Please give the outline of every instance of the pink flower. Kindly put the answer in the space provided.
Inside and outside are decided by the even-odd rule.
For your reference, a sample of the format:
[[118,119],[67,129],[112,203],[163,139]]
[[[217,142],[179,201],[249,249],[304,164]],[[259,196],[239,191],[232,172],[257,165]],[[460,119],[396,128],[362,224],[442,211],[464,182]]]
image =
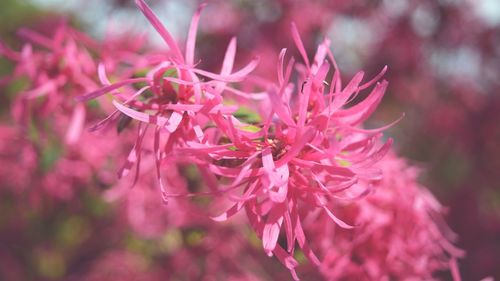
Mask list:
[[[278,84],[270,84],[267,90],[268,100],[262,101],[262,107],[267,108],[266,120],[258,126],[246,124],[235,118],[213,117],[214,122],[226,138],[219,138],[214,145],[188,143],[188,147],[178,149],[179,154],[189,153],[199,158],[201,162],[211,161],[207,169],[216,175],[231,180],[231,184],[218,188],[228,191],[239,187],[243,189],[243,195],[231,198],[236,203],[224,213],[214,219],[219,221],[228,219],[244,207],[253,229],[262,240],[264,250],[270,256],[274,254],[291,272],[294,278],[298,280],[294,268],[298,265],[293,257],[295,241],[313,264],[319,266],[320,262],[309,246],[301,224],[306,214],[318,208],[322,210],[341,228],[354,228],[335,216],[327,207],[328,202],[344,196],[359,198],[370,192],[372,184],[358,184],[358,181],[370,182],[381,179],[381,170],[376,164],[390,148],[391,140],[380,146],[379,141],[383,129],[365,130],[357,126],[375,110],[383,95],[388,82],[377,83],[366,100],[348,108],[344,108],[358,93],[374,84],[384,73],[386,68],[376,77],[367,83],[361,84],[363,73],[359,73],[342,89],[339,72],[326,40],[319,46],[313,64],[309,62],[296,28],[292,24],[292,34],[306,65],[298,65],[300,81],[295,86],[289,82],[294,63],[293,57],[284,69],[285,50],[281,51],[278,69]],[[335,69],[330,88],[325,90],[325,80],[330,67],[327,55]],[[287,241],[287,250],[283,249],[277,242],[283,227]]]
[[[84,91],[90,91],[97,88],[97,67],[91,52],[99,54],[100,50],[105,48],[63,23],[54,26],[54,34],[47,36],[29,29],[20,29],[20,35],[28,41],[19,53],[10,49],[6,46],[0,44],[0,54],[15,63],[14,73],[3,80],[4,83],[23,83],[25,88],[16,96],[11,108],[15,119],[15,126],[12,130],[12,139],[18,139],[16,146],[6,147],[4,149],[23,151],[22,161],[16,161],[24,168],[15,170],[28,172],[30,176],[18,178],[17,173],[5,173],[17,177],[15,187],[21,192],[29,191],[35,197],[50,195],[55,198],[67,200],[73,198],[75,187],[90,185],[95,180],[100,184],[111,185],[108,157],[122,147],[116,144],[108,132],[97,134],[88,134],[82,133],[88,125],[86,120],[92,120],[101,115],[104,108],[97,104],[76,103],[73,97]],[[121,54],[126,50],[116,50],[115,61],[127,61]],[[106,56],[108,63],[112,56]],[[6,141],[11,139],[10,135],[6,136]]]
[[[138,129],[138,134],[135,146],[129,154],[128,159],[120,173],[120,177],[126,176],[134,164],[139,169],[143,139],[152,124],[154,129],[153,152],[156,156],[157,176],[163,199],[168,200],[160,172],[160,166],[166,162],[174,148],[185,146],[187,141],[205,142],[209,137],[202,128],[209,125],[211,114],[226,117],[236,111],[236,107],[222,104],[221,91],[232,88],[227,83],[240,81],[257,66],[258,59],[252,60],[248,65],[237,71],[233,72],[233,65],[236,49],[236,39],[231,40],[227,49],[220,74],[210,72],[196,68],[194,58],[194,53],[197,28],[201,11],[204,6],[202,4],[193,17],[189,31],[184,55],[177,44],[153,12],[143,0],[137,0],[136,4],[164,40],[170,49],[170,57],[149,69],[144,77],[128,78],[116,83],[111,84],[106,76],[104,68],[101,64],[99,72],[100,80],[107,86],[77,98],[81,102],[99,97],[110,92],[117,98],[112,101],[116,110],[107,118],[96,127],[99,127],[111,120],[120,112],[126,116],[141,122]],[[146,83],[141,89],[126,88],[124,94],[116,90],[135,83]],[[213,79],[209,81],[204,81],[204,77]]]
[[[202,4],[192,18],[185,45],[182,49],[143,0],[135,0],[136,4],[168,46],[168,51],[149,51],[143,36],[108,36],[102,44],[63,24],[50,36],[24,29],[20,33],[31,42],[18,53],[0,43],[0,54],[16,63],[14,75],[0,80],[2,84],[24,77],[28,79],[26,87],[17,97],[12,110],[21,130],[0,126],[0,132],[5,139],[0,141],[1,162],[0,177],[20,194],[32,187],[30,195],[42,203],[46,193],[59,199],[74,199],[74,186],[114,185],[103,195],[111,202],[117,201],[120,214],[140,237],[158,241],[173,233],[175,245],[160,254],[173,260],[167,266],[187,269],[187,279],[211,280],[215,278],[258,280],[260,275],[245,265],[251,258],[239,254],[256,250],[234,232],[244,223],[234,216],[244,209],[252,230],[260,240],[265,253],[278,259],[298,281],[297,268],[302,254],[310,261],[310,265],[326,279],[356,278],[361,280],[430,279],[437,270],[450,269],[455,280],[460,279],[456,260],[464,254],[450,243],[456,238],[442,220],[443,208],[427,190],[416,182],[417,171],[390,153],[392,139],[384,140],[382,132],[398,121],[377,129],[365,129],[363,125],[380,103],[389,83],[382,79],[386,68],[368,82],[363,82],[364,72],[359,72],[344,86],[327,38],[319,45],[312,61],[308,56],[296,26],[292,23],[292,36],[303,63],[286,60],[287,50],[283,49],[277,58],[277,80],[252,74],[259,61],[256,57],[240,70],[233,70],[236,60],[236,38],[230,39],[219,72],[201,69],[195,58],[196,39]],[[168,270],[147,267],[140,257],[117,251],[95,263],[87,279],[105,279],[110,270],[126,279],[157,279]],[[232,217],[230,224],[216,226],[206,219],[205,204],[196,204],[185,198],[208,194],[227,209],[212,220],[225,221]],[[307,36],[328,17],[319,4],[300,9],[301,13],[321,12],[317,18],[302,17]],[[122,179],[134,170],[135,177],[124,179],[115,184],[110,172],[116,169],[114,161],[108,160],[124,153],[129,155],[117,175]],[[181,172],[188,165],[195,167],[199,182],[194,184]],[[154,173],[164,201],[176,197],[167,205],[156,205],[160,200],[154,187]],[[194,244],[188,241],[192,229],[203,233]],[[269,54],[272,43],[266,42],[255,48]],[[96,120],[100,120],[89,128],[94,134],[83,134],[83,129]],[[265,74],[275,62],[267,60]],[[134,119],[135,130],[125,130]],[[99,130],[114,128],[122,138],[117,142],[115,130]],[[83,103],[92,100],[99,108]],[[16,160],[21,166],[11,167]],[[240,21],[229,17],[230,23]]]
[[68,97],[80,91],[90,90],[96,87],[92,75],[95,71],[95,65],[89,52],[75,41],[71,36],[71,29],[64,24],[56,26],[53,36],[49,37],[27,29],[22,29],[18,32],[30,42],[25,44],[20,54],[4,46],[0,48],[0,54],[16,63],[15,70],[9,80],[27,79],[25,90],[16,97],[12,111],[16,120],[26,129],[33,125],[39,128],[43,127],[40,123],[50,117],[57,117],[55,122],[66,123],[63,127],[57,127],[56,130],[65,129],[65,143],[74,144],[81,134],[86,113],[85,106],[81,104],[77,105]]
[[391,153],[380,162],[384,175],[381,181],[374,184],[375,188],[373,194],[337,210],[359,226],[348,232],[326,223],[330,219],[322,213],[313,220],[309,220],[305,225],[314,240],[314,244],[325,257],[320,268],[323,275],[329,280],[352,278],[359,280],[387,280],[393,278],[400,280],[431,280],[436,271],[450,269],[455,281],[460,279],[455,261],[464,255],[463,251],[453,246],[450,242],[456,240],[456,235],[449,230],[442,217],[444,209],[427,189],[417,183],[419,171]]

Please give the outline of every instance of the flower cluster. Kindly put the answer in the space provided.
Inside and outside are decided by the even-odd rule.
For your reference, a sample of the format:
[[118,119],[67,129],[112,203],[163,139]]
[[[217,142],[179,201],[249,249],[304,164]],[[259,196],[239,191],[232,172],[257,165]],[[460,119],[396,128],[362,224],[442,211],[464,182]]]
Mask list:
[[325,223],[328,218],[320,213],[314,220],[307,221],[306,226],[315,240],[324,245],[321,250],[325,258],[320,271],[331,280],[341,280],[345,278],[352,278],[360,280],[388,280],[392,279],[403,280],[420,279],[431,280],[435,278],[432,273],[442,269],[451,268],[454,279],[459,279],[456,260],[464,255],[463,251],[453,246],[450,242],[455,240],[456,236],[444,223],[440,217],[444,210],[428,190],[418,184],[416,180],[419,173],[418,169],[407,165],[404,160],[398,158],[392,152],[381,161],[384,176],[381,181],[375,184],[375,190],[373,194],[344,209],[338,209],[343,215],[356,223],[359,227],[351,232],[337,229]]
[[[22,30],[22,35],[37,45],[26,44],[19,53],[1,45],[0,54],[16,63],[14,74],[7,80],[28,79],[26,90],[19,94],[13,104],[14,117],[23,133],[30,136],[22,160],[28,164],[33,157],[49,163],[48,171],[42,172],[42,178],[53,181],[43,186],[57,188],[53,193],[64,198],[71,197],[71,186],[100,183],[113,186],[104,193],[108,201],[121,201],[123,213],[133,229],[143,237],[159,237],[163,232],[194,225],[201,225],[217,233],[216,227],[203,220],[203,210],[208,204],[191,202],[189,198],[210,197],[214,202],[210,206],[222,212],[211,219],[224,222],[244,210],[251,229],[260,240],[265,253],[278,259],[297,281],[301,253],[325,279],[337,280],[344,277],[364,279],[431,278],[434,271],[451,268],[455,279],[459,279],[455,260],[464,254],[451,245],[441,217],[442,209],[429,192],[417,184],[414,170],[391,153],[392,139],[384,139],[382,132],[399,121],[374,129],[363,129],[363,122],[369,118],[380,102],[388,85],[382,78],[386,71],[386,66],[373,78],[364,80],[364,72],[358,72],[345,86],[327,38],[318,46],[314,58],[310,60],[295,24],[291,24],[291,34],[301,58],[299,63],[283,49],[278,56],[277,78],[252,75],[259,62],[257,57],[235,71],[236,38],[230,39],[219,72],[201,69],[195,57],[197,31],[203,6],[199,7],[191,21],[184,52],[144,0],[136,0],[136,4],[170,49],[165,52],[149,52],[141,41],[130,42],[121,38],[108,39],[102,44],[63,24],[50,38],[28,30]],[[217,248],[209,267],[212,275],[237,253],[226,244],[237,240],[231,230],[226,242],[217,240],[207,248]],[[125,160],[118,172],[119,181],[115,183],[109,176],[110,167],[105,167],[110,157],[117,158],[131,145]],[[45,159],[43,154],[52,142],[66,150],[56,159]],[[257,279],[251,273],[234,266],[248,279]],[[116,263],[113,253],[102,262]],[[178,250],[178,255],[192,258],[191,254]],[[129,263],[136,263],[134,256],[126,256]],[[96,276],[100,276],[100,263],[96,263]],[[91,134],[82,130],[90,125]],[[159,204],[158,194],[166,204]],[[126,177],[133,171],[133,179]]]

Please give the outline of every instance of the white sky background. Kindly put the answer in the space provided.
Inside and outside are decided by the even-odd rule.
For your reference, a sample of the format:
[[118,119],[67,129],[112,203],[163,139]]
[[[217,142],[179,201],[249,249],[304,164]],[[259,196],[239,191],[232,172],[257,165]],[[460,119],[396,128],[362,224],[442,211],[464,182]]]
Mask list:
[[[132,4],[130,9],[113,9],[107,0],[28,0],[36,5],[53,10],[72,13],[74,15],[89,27],[87,31],[95,37],[100,38],[111,28],[115,31],[120,32],[120,31],[129,32],[130,30],[140,32],[147,32],[152,38],[153,42],[163,44],[160,37],[154,30],[139,10]],[[190,21],[194,8],[192,1],[174,0],[158,1],[162,3],[151,7],[176,40],[184,40],[188,30]]]
[[[126,23],[133,26],[144,25],[145,21],[138,18],[143,16],[136,9],[132,9],[124,11],[112,11],[108,1],[101,0],[30,0],[29,1],[40,6],[63,11],[73,12],[84,21],[97,28],[97,32],[103,31],[107,21],[115,21],[122,24]],[[185,33],[182,29],[187,28],[191,14],[194,12],[193,1],[173,0],[158,1],[161,3],[153,8],[157,14],[174,36],[180,36]],[[473,7],[474,14],[490,26],[500,26],[500,0],[437,0],[449,4],[467,4]],[[394,0],[390,1],[384,0],[384,4],[393,12],[406,8],[408,0]]]
[[[112,9],[107,0],[28,0],[35,4],[48,9],[71,13],[76,16],[89,27],[87,31],[97,38],[102,38],[107,30],[128,32],[132,31],[145,32],[151,36],[152,41],[159,46],[165,46],[160,37],[138,9],[132,4],[129,9]],[[353,73],[362,66],[363,52],[371,49],[370,45],[375,44],[374,30],[370,23],[363,19],[346,16],[338,16],[329,29],[327,34],[335,44],[334,53],[346,70]],[[473,46],[461,46],[453,50],[435,50],[428,55],[431,64],[436,72],[441,75],[455,77],[467,77],[471,79],[481,78],[481,58]],[[157,4],[151,7],[166,27],[178,41],[184,41],[188,30],[191,17],[195,9],[196,1],[178,0],[157,1]],[[471,8],[472,14],[489,26],[500,28],[500,0],[436,0],[445,5],[466,5]],[[432,35],[438,20],[430,10],[425,9],[425,5],[421,5],[412,12],[412,24],[416,32],[423,37]],[[409,9],[409,0],[383,0],[383,9],[392,17],[397,17]]]

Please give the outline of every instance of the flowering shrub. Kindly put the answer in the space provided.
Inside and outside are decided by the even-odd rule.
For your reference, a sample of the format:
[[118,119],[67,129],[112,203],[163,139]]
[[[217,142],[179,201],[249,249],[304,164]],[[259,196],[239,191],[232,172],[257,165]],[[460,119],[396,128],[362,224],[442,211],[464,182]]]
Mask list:
[[[168,51],[151,50],[145,41],[110,36],[103,42],[97,42],[63,23],[49,36],[25,29],[20,32],[28,41],[19,53],[1,44],[0,54],[15,63],[15,70],[3,83],[23,82],[24,89],[16,95],[11,111],[16,124],[2,129],[8,137],[0,143],[3,151],[18,145],[22,154],[8,153],[5,164],[20,158],[21,170],[6,164],[0,170],[6,186],[21,192],[30,189],[36,198],[48,195],[65,201],[73,198],[76,187],[105,186],[104,199],[118,204],[117,211],[137,236],[159,242],[164,248],[149,254],[165,257],[168,269],[186,267],[189,273],[177,275],[180,280],[251,280],[288,278],[262,264],[245,265],[234,260],[244,251],[243,260],[252,260],[257,241],[268,256],[275,256],[297,281],[303,272],[305,278],[373,280],[432,279],[437,271],[449,269],[456,281],[460,279],[456,262],[464,253],[451,244],[456,238],[442,220],[443,209],[430,192],[416,182],[417,171],[396,156],[391,147],[393,140],[384,138],[383,132],[402,118],[375,130],[362,127],[380,103],[389,84],[383,79],[387,66],[371,79],[364,79],[364,72],[358,72],[345,86],[327,38],[321,41],[311,61],[296,25],[292,23],[290,33],[301,59],[287,56],[287,48],[277,54],[276,76],[252,74],[261,59],[254,57],[244,66],[235,70],[237,38],[230,39],[218,72],[202,69],[195,55],[198,25],[204,5],[200,6],[192,18],[185,47],[181,48],[144,0],[136,0],[137,6],[168,46]],[[132,279],[156,280],[167,274],[160,268],[149,268],[140,257],[120,250],[109,250],[83,274],[75,274],[75,280],[97,280],[112,275]],[[207,258],[198,266],[190,264],[200,253]],[[119,182],[110,174],[118,171]]]

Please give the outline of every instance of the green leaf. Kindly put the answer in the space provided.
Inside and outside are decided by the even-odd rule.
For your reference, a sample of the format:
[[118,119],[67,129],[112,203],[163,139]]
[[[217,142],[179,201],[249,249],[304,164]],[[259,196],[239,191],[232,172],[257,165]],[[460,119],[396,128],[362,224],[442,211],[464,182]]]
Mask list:
[[260,127],[253,125],[245,125],[247,126],[238,127],[241,129],[245,131],[255,133],[255,132],[259,132],[261,129]]
[[57,233],[57,238],[58,242],[62,245],[66,247],[72,247],[76,246],[80,244],[90,237],[91,229],[88,221],[84,217],[75,215],[67,218],[59,225]]
[[168,231],[163,236],[159,242],[159,247],[160,251],[166,253],[170,253],[174,252],[182,247],[183,242],[182,235],[181,231],[177,229],[173,229]]
[[28,78],[23,76],[23,77],[18,78],[9,83],[6,90],[8,98],[9,97],[13,97],[24,90],[28,88],[30,84],[30,82]]
[[41,250],[35,253],[35,260],[37,269],[40,275],[48,279],[59,279],[64,276],[66,271],[66,267],[65,258],[61,252],[45,250]]
[[88,101],[87,101],[86,105],[91,109],[99,109],[100,107],[100,106],[97,100],[93,99]]
[[258,112],[255,111],[245,106],[240,106],[237,111],[232,115],[240,120],[240,121],[251,124],[256,124],[261,122],[262,120]]
[[56,141],[55,140],[51,140],[46,147],[42,147],[41,154],[40,163],[39,163],[41,168],[43,172],[47,172],[52,170],[59,159],[63,154],[64,151],[62,146]]
[[205,238],[205,234],[203,231],[199,230],[191,230],[186,233],[185,240],[187,245],[192,247],[200,245],[203,241],[204,236]]
[[294,254],[294,258],[296,259],[299,264],[304,264],[308,261],[307,260],[304,254],[301,250],[296,250]]

